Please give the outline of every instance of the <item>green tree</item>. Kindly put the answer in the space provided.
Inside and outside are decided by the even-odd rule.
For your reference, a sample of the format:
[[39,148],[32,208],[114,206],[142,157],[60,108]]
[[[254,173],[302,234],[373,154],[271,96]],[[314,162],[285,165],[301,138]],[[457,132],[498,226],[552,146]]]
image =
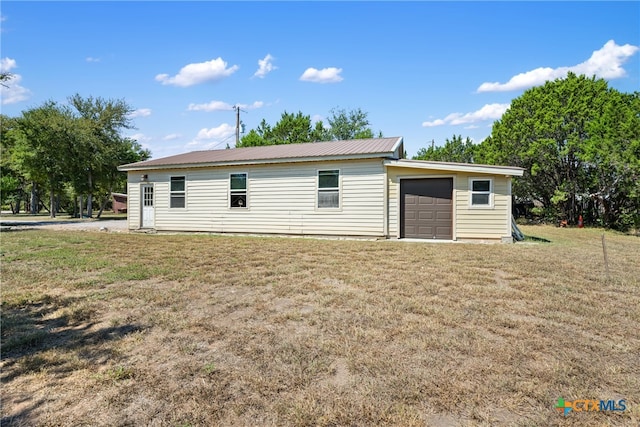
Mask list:
[[280,120],[272,127],[263,119],[257,129],[249,131],[247,135],[243,137],[237,147],[243,147],[267,145],[274,145],[309,142],[313,141],[314,134],[314,130],[311,125],[311,117],[298,112],[297,114],[289,113],[285,111],[281,116]]
[[19,213],[21,207],[21,203],[25,195],[28,183],[26,183],[24,177],[15,167],[12,161],[12,154],[14,150],[16,139],[19,135],[17,128],[18,124],[16,119],[4,115],[0,115],[0,203],[3,205],[9,204],[13,213]]
[[87,216],[92,216],[93,195],[99,187],[110,188],[113,184],[113,174],[119,164],[120,159],[118,154],[122,152],[120,145],[128,142],[119,135],[122,130],[134,128],[129,115],[133,110],[124,100],[117,100],[89,97],[84,99],[78,93],[69,98],[69,102],[76,110],[78,117],[78,127],[79,131],[77,142],[73,147],[73,168],[72,183],[78,194],[87,194]]
[[285,111],[282,115],[278,123],[271,129],[271,133],[268,139],[274,144],[285,144],[310,142],[312,129],[310,116],[302,114],[302,112],[298,112],[297,114],[288,113]]
[[245,147],[260,146],[267,145],[263,137],[259,134],[257,130],[251,129],[246,135],[242,137],[237,147]]
[[374,133],[370,127],[367,113],[363,111],[359,108],[354,110],[347,111],[343,109],[335,108],[330,111],[330,116],[327,120],[329,127],[328,133],[331,139],[337,140],[365,139],[374,137]]
[[[49,194],[50,216],[55,218],[57,210],[57,198],[63,189],[65,180],[68,175],[69,159],[72,144],[77,136],[73,114],[68,108],[60,106],[52,101],[48,101],[42,106],[25,111],[18,120],[18,127],[12,157],[12,161],[18,171],[32,183],[33,192],[39,187],[48,189]],[[37,200],[32,196],[32,214],[37,207]]]
[[466,163],[474,163],[477,147],[468,136],[464,142],[461,135],[454,135],[451,140],[447,138],[443,146],[435,146],[433,142],[428,148],[420,148],[417,153],[418,154],[412,158],[415,160],[421,160]]
[[[374,134],[370,128],[366,113],[359,109],[350,111],[333,109],[328,120],[329,128],[321,120],[312,125],[311,117],[300,112],[295,114],[284,112],[278,122],[272,127],[263,119],[258,127],[249,131],[241,140],[237,146],[242,147],[325,141],[373,138]],[[382,137],[381,131],[378,137]]]
[[325,127],[323,121],[317,121],[311,133],[311,141],[316,142],[327,141],[331,139],[330,131]]
[[609,87],[604,79],[589,78],[569,73],[566,78],[547,82],[542,86],[531,88],[515,99],[500,120],[495,122],[490,136],[480,146],[477,155],[479,163],[508,164],[525,168],[524,178],[514,181],[514,195],[541,202],[548,216],[561,217],[576,223],[578,215],[583,215],[591,222],[596,222],[608,227],[625,228],[638,219],[637,179],[640,175],[640,155],[638,147],[640,135],[640,106],[637,94],[623,94]]
[[602,214],[600,218],[592,213],[590,217],[598,219],[605,225],[618,229],[633,227],[640,230],[640,147],[640,93],[627,94],[609,89],[607,102],[603,106],[599,115],[589,122],[587,128],[589,137],[581,147],[580,154],[587,172],[587,190],[591,201],[599,208],[594,211]]
[[69,194],[69,200],[74,200],[77,195],[88,195],[88,214],[92,215],[92,195],[97,194],[102,200],[99,216],[105,207],[113,190],[123,188],[126,183],[126,176],[117,170],[119,165],[144,160],[150,157],[150,153],[142,148],[137,142],[121,136],[121,131],[133,127],[128,114],[133,110],[123,101],[89,97],[85,99],[76,94],[68,100],[75,110],[49,101],[39,107],[22,112],[22,116],[14,119],[2,117],[1,141],[2,157],[0,164],[2,175],[2,202],[12,202],[9,198],[25,192],[28,186],[31,194],[30,202],[32,214],[38,211],[40,192],[49,192],[50,215],[55,216],[60,202],[64,202],[64,197]]

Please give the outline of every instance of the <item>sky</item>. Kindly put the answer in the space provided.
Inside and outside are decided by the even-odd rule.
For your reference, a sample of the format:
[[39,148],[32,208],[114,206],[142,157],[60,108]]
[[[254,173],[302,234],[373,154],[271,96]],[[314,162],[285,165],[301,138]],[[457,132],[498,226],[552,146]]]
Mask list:
[[640,2],[437,2],[427,1],[387,2],[375,1],[333,2],[163,1],[62,2],[4,1],[0,4],[0,70],[14,74],[7,88],[1,87],[1,113],[13,118],[50,100],[65,104],[72,95],[126,101],[133,111],[130,116],[135,127],[122,134],[135,139],[156,158],[197,150],[220,149],[235,145],[236,105],[247,132],[256,128],[263,119],[273,127],[284,113],[302,113],[325,123],[333,111],[359,109],[366,113],[375,134],[402,138],[409,158],[433,143],[438,147],[457,134],[478,143],[491,134],[492,125],[525,90],[565,76],[569,71],[605,79],[612,88],[628,93],[640,90]]

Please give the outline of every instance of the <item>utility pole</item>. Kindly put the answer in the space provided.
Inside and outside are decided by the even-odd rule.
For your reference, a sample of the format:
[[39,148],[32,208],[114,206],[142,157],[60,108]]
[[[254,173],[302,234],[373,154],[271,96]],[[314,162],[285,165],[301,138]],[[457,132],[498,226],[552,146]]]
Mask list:
[[240,133],[241,126],[240,115],[240,111],[246,112],[246,111],[239,109],[241,108],[237,105],[236,104],[233,108],[236,112],[236,140],[235,144],[237,148],[240,141]]

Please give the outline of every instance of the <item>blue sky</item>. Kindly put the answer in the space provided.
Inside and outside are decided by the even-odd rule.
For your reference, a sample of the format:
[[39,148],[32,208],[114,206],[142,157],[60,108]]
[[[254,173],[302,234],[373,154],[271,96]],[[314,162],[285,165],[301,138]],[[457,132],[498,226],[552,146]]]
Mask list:
[[134,110],[133,119],[136,129],[125,132],[151,151],[154,158],[195,150],[222,148],[235,143],[235,105],[242,106],[241,120],[249,131],[264,119],[273,126],[284,112],[305,114],[324,122],[333,108],[366,111],[374,131],[389,136],[403,136],[409,157],[433,141],[439,146],[456,134],[480,142],[491,133],[491,124],[501,116],[511,101],[530,87],[564,76],[569,71],[606,78],[610,86],[624,92],[640,91],[640,2],[228,2],[208,1],[186,2],[57,2],[3,1],[1,7],[1,68],[15,75],[8,88],[2,88],[2,113],[13,117],[50,99],[64,104],[72,94],[126,100]]

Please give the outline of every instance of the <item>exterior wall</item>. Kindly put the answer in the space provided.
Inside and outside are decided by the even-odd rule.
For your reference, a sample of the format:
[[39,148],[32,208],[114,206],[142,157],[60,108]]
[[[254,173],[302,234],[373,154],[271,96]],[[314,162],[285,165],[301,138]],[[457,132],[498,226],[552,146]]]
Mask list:
[[130,172],[128,173],[127,194],[127,214],[128,228],[131,230],[140,228],[141,222],[141,210],[140,187],[140,173]]
[[[129,172],[128,192],[129,196],[128,217],[129,229],[140,229],[141,209],[140,205],[141,173],[148,176],[146,183],[154,185],[155,229],[162,231],[194,231],[217,232],[338,235],[353,236],[383,236],[385,207],[384,200],[385,187],[384,170],[381,159],[351,161],[315,162],[167,170]],[[340,209],[320,209],[316,208],[318,170],[340,169]],[[247,173],[247,208],[229,208],[229,173]],[[170,208],[170,176],[186,176],[186,208]]]
[[[404,178],[453,178],[453,198],[454,202],[453,211],[453,240],[496,240],[511,239],[511,203],[510,178],[496,175],[472,173],[450,172],[415,168],[395,167],[389,166],[387,170],[388,207],[388,222],[389,238],[400,238],[400,180]],[[469,178],[492,179],[493,191],[492,198],[494,204],[490,207],[470,207]]]
[[[473,174],[459,174],[455,201],[457,209],[456,220],[457,239],[494,239],[511,238],[511,201],[510,178],[502,176],[492,176]],[[470,191],[469,186],[470,178],[479,178],[483,179],[492,178],[493,192],[492,207],[471,207],[470,202]]]

